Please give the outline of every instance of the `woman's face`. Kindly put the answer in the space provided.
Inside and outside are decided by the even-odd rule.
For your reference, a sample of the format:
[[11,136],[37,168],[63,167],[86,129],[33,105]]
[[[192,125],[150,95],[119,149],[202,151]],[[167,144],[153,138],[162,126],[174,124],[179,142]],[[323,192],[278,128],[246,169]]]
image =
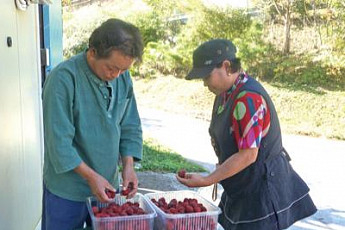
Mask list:
[[208,87],[209,90],[216,95],[218,95],[225,91],[229,89],[231,85],[229,85],[229,76],[227,73],[226,68],[226,64],[225,66],[224,62],[220,68],[214,68],[210,74],[210,75],[203,79],[205,88],[206,87]]

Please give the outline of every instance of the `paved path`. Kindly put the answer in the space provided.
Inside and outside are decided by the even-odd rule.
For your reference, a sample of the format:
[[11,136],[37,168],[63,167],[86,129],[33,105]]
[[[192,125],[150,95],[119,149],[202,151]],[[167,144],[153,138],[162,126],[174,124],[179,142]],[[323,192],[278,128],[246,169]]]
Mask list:
[[[319,138],[313,138],[301,136],[287,135],[283,135],[283,144],[292,157],[292,164],[294,168],[307,183],[311,190],[310,194],[318,208],[318,212],[313,216],[298,222],[287,230],[345,230],[345,141],[336,141]],[[208,122],[194,119],[180,115],[175,115],[165,112],[147,109],[139,107],[141,117],[143,126],[144,136],[148,136],[156,139],[162,144],[185,157],[202,165],[212,171],[217,160],[210,143],[208,132]],[[205,188],[202,192],[211,188]],[[211,194],[208,190],[205,194]]]

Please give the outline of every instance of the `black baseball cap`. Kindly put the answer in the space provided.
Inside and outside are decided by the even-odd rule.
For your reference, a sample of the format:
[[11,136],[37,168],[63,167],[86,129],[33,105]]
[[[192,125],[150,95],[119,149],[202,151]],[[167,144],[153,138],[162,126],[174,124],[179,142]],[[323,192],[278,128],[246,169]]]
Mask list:
[[237,50],[235,46],[231,41],[224,39],[214,39],[206,42],[200,45],[193,53],[193,68],[188,74],[186,78],[188,80],[199,78],[203,78],[207,77],[218,64],[225,60],[233,60],[236,58],[236,54]]

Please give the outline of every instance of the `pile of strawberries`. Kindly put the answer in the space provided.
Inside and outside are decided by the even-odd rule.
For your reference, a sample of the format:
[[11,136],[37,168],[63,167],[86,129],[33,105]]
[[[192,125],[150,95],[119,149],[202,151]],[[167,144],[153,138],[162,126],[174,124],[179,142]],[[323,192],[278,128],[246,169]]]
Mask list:
[[[174,230],[217,230],[217,224],[215,220],[211,217],[206,215],[201,215],[203,216],[198,215],[194,216],[190,216],[174,218],[166,218],[165,223],[160,223],[164,226],[158,226],[159,229]],[[193,198],[186,198],[182,201],[177,201],[176,199],[172,199],[168,204],[163,196],[157,200],[153,198],[151,200],[154,204],[167,214],[186,214],[195,213],[208,212],[201,202],[200,204],[197,199]]]
[[157,200],[153,198],[151,200],[153,203],[163,211],[168,214],[172,214],[191,213],[205,212],[208,210],[202,205],[204,204],[198,203],[197,199],[186,198],[182,201],[177,201],[176,199],[172,199],[168,204],[163,196]]
[[146,214],[146,213],[143,209],[139,207],[139,203],[137,202],[132,203],[134,202],[127,201],[127,202],[121,205],[115,203],[111,203],[106,207],[100,208],[96,206],[92,206],[92,210],[96,218],[109,217],[124,216],[139,215]]
[[[102,208],[95,206],[92,207],[92,210],[96,218],[113,217],[121,217],[139,215],[148,214],[140,207],[138,202],[132,202],[128,201],[121,205],[115,203],[111,203],[107,206]],[[96,229],[101,230],[135,230],[133,229],[140,230],[150,230],[150,224],[149,220],[145,219],[132,219],[128,220],[112,218],[111,220],[105,221],[96,221],[96,225],[97,225]]]

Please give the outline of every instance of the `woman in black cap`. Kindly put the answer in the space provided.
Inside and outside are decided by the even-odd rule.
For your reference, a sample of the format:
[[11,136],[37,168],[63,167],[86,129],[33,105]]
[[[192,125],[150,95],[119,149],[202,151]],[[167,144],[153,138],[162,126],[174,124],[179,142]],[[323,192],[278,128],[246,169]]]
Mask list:
[[206,87],[216,95],[209,132],[211,137],[211,141],[219,161],[219,165],[214,172],[206,176],[198,174],[186,174],[186,178],[176,177],[180,182],[190,187],[199,187],[208,186],[220,182],[224,189],[220,204],[222,213],[219,217],[219,222],[226,230],[271,230],[286,229],[295,222],[316,212],[316,208],[309,195],[309,189],[306,184],[293,169],[289,162],[290,158],[283,147],[280,126],[276,111],[270,97],[261,84],[242,71],[240,59],[236,58],[236,48],[230,40],[216,39],[201,44],[193,53],[193,70],[188,74],[187,79],[202,78]]

